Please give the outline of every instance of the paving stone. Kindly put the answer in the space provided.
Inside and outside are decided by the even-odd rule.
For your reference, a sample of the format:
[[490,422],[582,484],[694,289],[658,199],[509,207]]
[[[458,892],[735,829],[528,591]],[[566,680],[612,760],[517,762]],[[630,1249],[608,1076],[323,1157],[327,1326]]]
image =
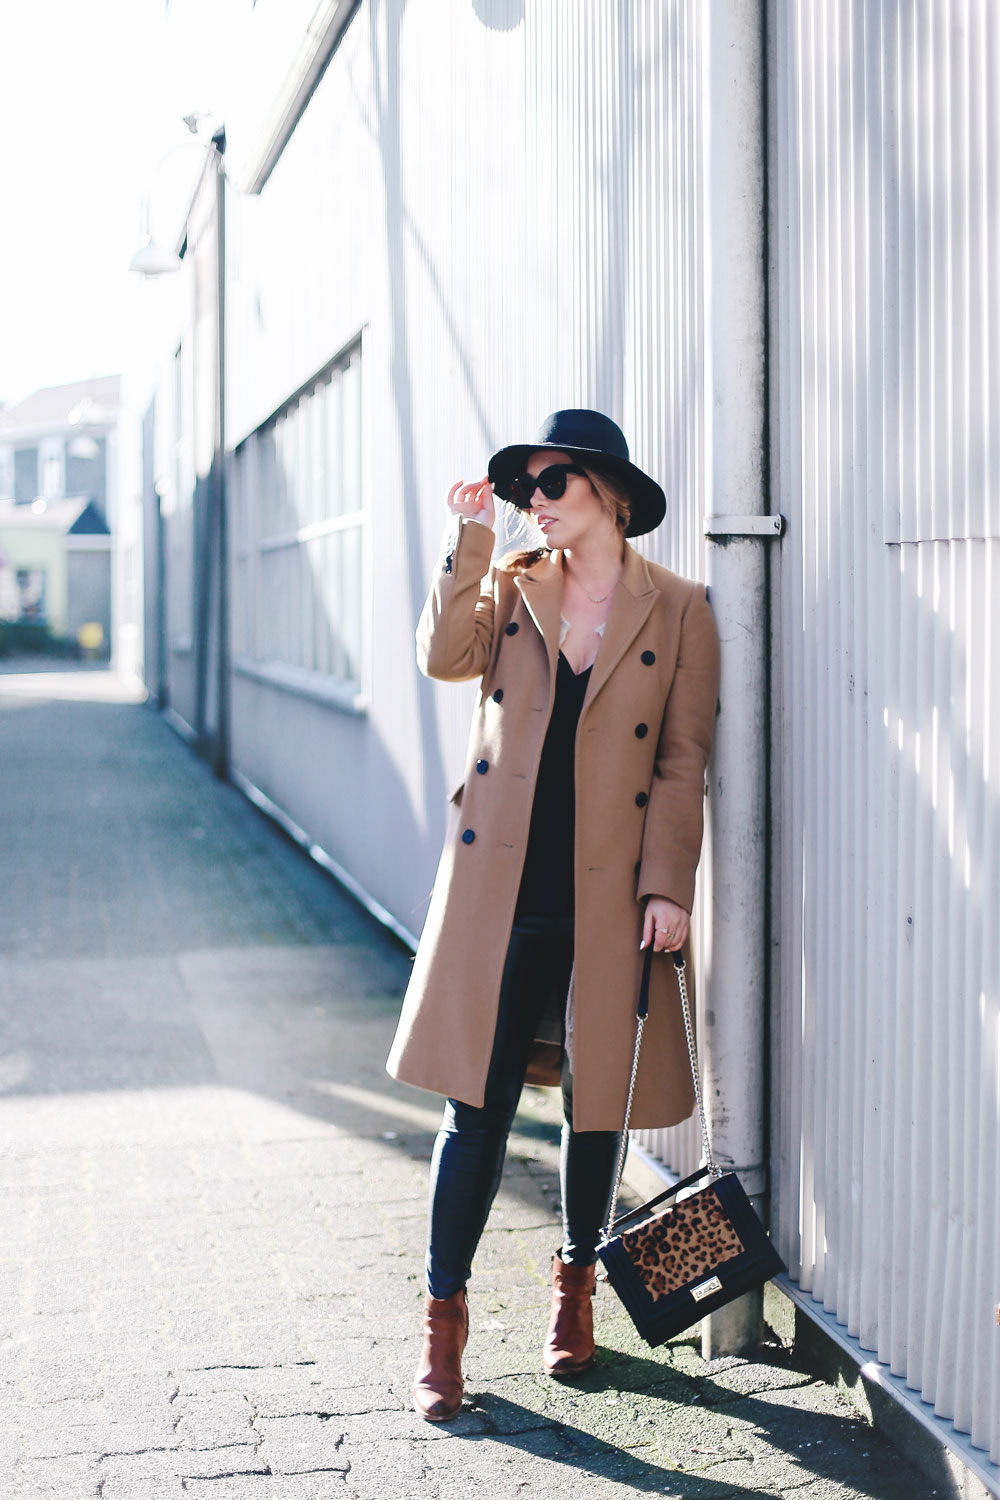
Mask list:
[[18,1431],[26,1429],[41,1431],[51,1427],[82,1426],[99,1426],[106,1420],[103,1400],[72,1400],[29,1404],[18,1399],[18,1393],[12,1390],[8,1394],[5,1409],[10,1413],[9,1428]]
[[[434,1472],[426,1462],[426,1450],[449,1445],[399,1442],[361,1445],[343,1449],[351,1466],[345,1474],[345,1489],[351,1500],[386,1500],[390,1496],[405,1500],[438,1500],[439,1489]],[[465,1452],[466,1445],[460,1442],[455,1446]],[[466,1489],[467,1500],[471,1491]]]
[[[154,1500],[154,1492],[148,1479],[132,1480],[117,1478],[104,1478],[100,1492],[100,1500]],[[185,1482],[178,1478],[171,1479],[161,1478],[155,1482],[155,1500],[184,1500],[188,1492],[185,1488]],[[210,1484],[219,1484],[225,1481],[211,1480]]]
[[58,1425],[37,1426],[21,1433],[20,1440],[26,1454],[31,1457],[44,1458],[66,1455],[88,1455],[98,1457],[109,1454],[133,1453],[155,1448],[169,1449],[178,1445],[178,1440],[168,1423],[158,1422],[136,1426],[121,1424],[108,1424],[68,1426]]
[[190,1451],[179,1447],[165,1450],[153,1449],[142,1452],[110,1455],[99,1461],[100,1478],[133,1483],[179,1478],[203,1478],[235,1474],[267,1472],[268,1465],[258,1457],[255,1447],[248,1445],[233,1445],[209,1450]]
[[386,1384],[379,1385],[332,1387],[317,1385],[302,1389],[289,1389],[253,1396],[253,1402],[259,1417],[289,1417],[299,1415],[316,1415],[326,1418],[405,1409],[403,1399]]
[[349,1463],[341,1451],[344,1435],[341,1419],[304,1415],[284,1417],[259,1417],[255,1425],[263,1437],[261,1453],[271,1471],[278,1474],[292,1474],[322,1471],[347,1473]]
[[448,1423],[425,1423],[412,1409],[376,1411],[345,1416],[337,1419],[343,1431],[345,1447],[352,1453],[357,1447],[406,1441],[420,1443],[459,1440],[488,1431],[488,1425],[483,1415],[466,1402],[460,1415]]
[[34,1405],[56,1403],[68,1400],[80,1400],[87,1401],[100,1399],[105,1390],[100,1372],[73,1368],[73,1361],[67,1360],[65,1373],[61,1370],[59,1361],[26,1348],[21,1353],[20,1370],[23,1375],[27,1399]]
[[177,1441],[186,1448],[202,1449],[257,1441],[257,1435],[253,1429],[254,1405],[244,1393],[225,1392],[202,1396],[177,1396],[172,1404],[175,1415]]
[[[346,1482],[348,1477],[346,1472],[323,1471],[318,1473],[297,1473],[291,1476],[279,1475],[245,1476],[207,1481],[189,1480],[183,1494],[196,1500],[332,1500],[350,1500]],[[404,1500],[403,1494],[397,1490],[398,1500]]]
[[52,1459],[31,1459],[19,1461],[9,1471],[13,1486],[13,1492],[17,1500],[40,1500],[50,1496],[57,1500],[87,1500],[99,1495],[100,1470],[95,1460],[89,1457],[63,1457]]

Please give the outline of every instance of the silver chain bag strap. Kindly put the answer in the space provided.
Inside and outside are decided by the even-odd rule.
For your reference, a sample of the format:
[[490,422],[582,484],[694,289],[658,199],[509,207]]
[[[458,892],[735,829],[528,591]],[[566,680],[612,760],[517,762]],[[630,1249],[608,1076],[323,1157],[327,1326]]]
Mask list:
[[[686,1040],[703,1143],[704,1165],[674,1186],[616,1220],[615,1216],[625,1159],[644,1027],[648,1018],[649,989],[654,955],[651,946],[645,953],[637,1010],[637,1029],[622,1136],[608,1221],[598,1253],[609,1280],[645,1341],[655,1347],[785,1269],[734,1172],[724,1172],[715,1161],[706,1120],[683,958],[679,951],[671,954],[680,994]],[[707,1184],[681,1198],[680,1194],[707,1178]],[[669,1200],[676,1200],[656,1214],[652,1211]]]

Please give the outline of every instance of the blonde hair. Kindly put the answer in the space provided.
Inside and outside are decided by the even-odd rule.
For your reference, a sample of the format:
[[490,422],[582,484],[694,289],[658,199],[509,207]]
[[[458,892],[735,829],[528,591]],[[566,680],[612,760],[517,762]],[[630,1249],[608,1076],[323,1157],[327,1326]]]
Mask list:
[[620,482],[604,472],[590,468],[585,463],[580,463],[607,516],[619,529],[623,538],[631,518],[631,503],[626,488]]

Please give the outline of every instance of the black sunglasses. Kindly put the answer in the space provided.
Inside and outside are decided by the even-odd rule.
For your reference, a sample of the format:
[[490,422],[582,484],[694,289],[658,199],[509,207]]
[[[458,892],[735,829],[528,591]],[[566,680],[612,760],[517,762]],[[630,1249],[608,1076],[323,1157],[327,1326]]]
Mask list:
[[515,506],[525,509],[529,508],[536,489],[548,500],[562,498],[566,490],[567,478],[570,474],[583,475],[585,471],[575,464],[557,463],[547,467],[536,476],[525,473],[514,477],[509,483],[509,495],[501,498],[508,498]]

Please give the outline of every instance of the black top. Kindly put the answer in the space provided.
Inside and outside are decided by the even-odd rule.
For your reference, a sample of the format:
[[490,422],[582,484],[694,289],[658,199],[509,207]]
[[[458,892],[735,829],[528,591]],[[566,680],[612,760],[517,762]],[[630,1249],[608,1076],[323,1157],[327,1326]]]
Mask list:
[[575,674],[561,651],[558,656],[554,703],[542,751],[535,791],[525,860],[515,915],[565,917],[574,915],[575,778],[574,767],[576,731],[592,668]]

